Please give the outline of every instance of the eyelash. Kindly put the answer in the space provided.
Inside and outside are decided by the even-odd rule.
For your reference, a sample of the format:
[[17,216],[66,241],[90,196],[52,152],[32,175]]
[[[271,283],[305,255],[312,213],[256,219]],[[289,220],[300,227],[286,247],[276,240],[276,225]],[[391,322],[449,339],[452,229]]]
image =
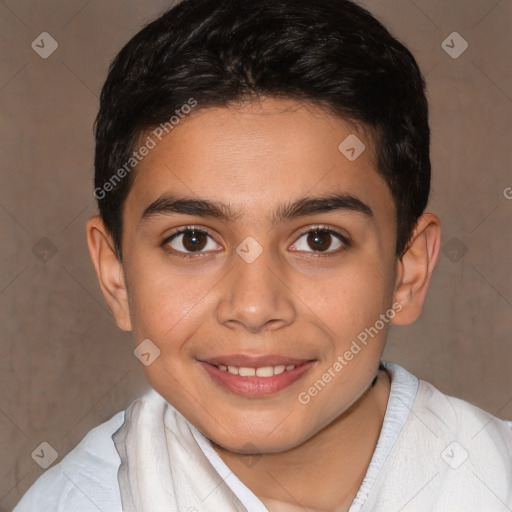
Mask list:
[[[317,226],[311,227],[301,232],[292,244],[293,245],[305,235],[314,232],[326,233],[333,236],[339,240],[344,246],[334,251],[304,251],[315,255],[312,257],[327,257],[338,254],[344,251],[351,245],[349,239],[341,233],[326,226],[319,225]],[[166,248],[170,241],[182,234],[183,234],[193,231],[197,233],[207,235],[213,240],[214,238],[212,234],[206,229],[195,226],[185,226],[172,234],[163,241],[161,245],[169,252],[179,257],[191,259],[189,258],[203,257],[206,253],[200,251],[192,252],[183,252],[170,248]]]

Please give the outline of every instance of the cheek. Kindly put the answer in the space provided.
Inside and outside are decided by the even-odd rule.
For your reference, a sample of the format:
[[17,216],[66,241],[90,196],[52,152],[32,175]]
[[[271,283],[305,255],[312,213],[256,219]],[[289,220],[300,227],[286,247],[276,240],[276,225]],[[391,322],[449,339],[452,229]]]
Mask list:
[[370,258],[365,259],[365,255],[360,253],[343,262],[338,268],[327,275],[314,277],[310,276],[302,276],[295,284],[297,294],[305,305],[307,309],[311,310],[329,331],[330,335],[336,339],[339,346],[348,343],[364,329],[373,325],[380,315],[388,309],[392,300],[393,287],[392,282],[389,278],[389,269],[381,264]]
[[156,266],[146,265],[132,269],[132,275],[137,276],[130,286],[131,304],[131,310],[135,339],[142,338],[148,338],[162,341],[166,340],[179,339],[201,307],[201,303],[206,293],[211,287],[207,278],[197,279],[183,273],[166,271],[166,266]]

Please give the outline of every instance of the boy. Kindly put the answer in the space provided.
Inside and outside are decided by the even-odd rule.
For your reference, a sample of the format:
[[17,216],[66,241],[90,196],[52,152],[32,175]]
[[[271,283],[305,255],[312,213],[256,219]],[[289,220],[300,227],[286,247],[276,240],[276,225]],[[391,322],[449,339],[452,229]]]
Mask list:
[[136,354],[153,389],[87,435],[73,451],[41,477],[16,507],[16,512],[43,510],[154,512],[167,511],[500,511],[512,508],[512,433],[507,423],[467,403],[445,395],[397,365],[381,361],[389,324],[410,324],[419,317],[439,251],[441,227],[437,216],[425,212],[430,188],[429,133],[425,84],[413,56],[366,11],[347,0],[185,0],[138,33],[122,50],[111,67],[103,92],[96,127],[95,192],[101,214],[87,222],[87,240],[103,293],[120,329],[133,332]]

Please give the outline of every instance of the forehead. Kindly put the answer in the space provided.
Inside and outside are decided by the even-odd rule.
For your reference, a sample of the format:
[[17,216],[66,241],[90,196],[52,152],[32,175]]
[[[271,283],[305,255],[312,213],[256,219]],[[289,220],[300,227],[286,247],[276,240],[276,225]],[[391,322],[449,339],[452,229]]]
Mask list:
[[236,211],[254,215],[262,214],[261,207],[287,199],[336,192],[347,193],[374,204],[374,208],[394,206],[390,193],[384,179],[377,173],[374,142],[368,131],[361,126],[333,115],[315,105],[295,101],[266,98],[257,102],[245,103],[235,106],[198,109],[183,119],[160,141],[150,132],[143,135],[155,139],[155,146],[137,166],[133,183],[127,202],[129,209],[137,208],[142,212],[147,205],[166,194],[219,200],[232,205]]

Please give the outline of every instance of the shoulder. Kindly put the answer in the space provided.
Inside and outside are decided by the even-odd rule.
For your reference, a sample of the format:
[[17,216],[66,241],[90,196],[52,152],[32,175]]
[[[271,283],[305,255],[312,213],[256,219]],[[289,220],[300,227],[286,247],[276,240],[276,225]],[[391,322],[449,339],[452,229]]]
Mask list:
[[[500,448],[510,447],[512,440],[512,421],[501,419],[471,403],[456,397],[444,393],[429,382],[419,379],[400,366],[386,361],[385,365],[392,375],[392,391],[390,400],[394,397],[408,409],[407,420],[404,426],[414,430],[419,424],[428,434],[427,439],[434,438],[441,442],[447,439],[472,440],[469,444],[477,446],[486,446],[494,444]],[[511,461],[510,451],[502,452]]]
[[35,512],[39,511],[66,512],[70,510],[77,512],[84,512],[97,509],[107,512],[121,512],[121,502],[117,478],[117,473],[120,462],[120,458],[113,443],[112,436],[124,422],[125,411],[120,411],[109,420],[89,431],[77,446],[63,458],[61,462],[45,471],[28,490],[12,512]]
[[507,462],[511,460],[509,451],[503,452],[504,447],[512,448],[512,421],[503,420],[467,401],[445,394],[428,382],[420,380],[418,392],[414,406],[414,411],[425,418],[429,417],[433,418],[429,422],[442,437],[449,436],[469,441],[471,445],[485,447],[490,449],[494,446],[499,449],[500,453],[507,456]]
[[504,503],[512,505],[511,485],[512,475],[512,429],[509,423],[464,400],[445,394],[430,383],[420,380],[417,395],[411,413],[408,432],[409,440],[416,446],[415,450],[424,467],[424,478],[431,474],[434,479],[432,486],[440,503],[449,505],[448,509],[457,503],[467,505],[466,510],[500,510]]
[[[417,378],[400,366],[386,363],[392,374],[392,386],[386,415],[392,420],[395,416],[394,435],[395,440],[368,494],[363,510],[414,510],[418,512],[446,512],[452,510],[499,512],[512,509],[512,431],[510,424],[468,402],[443,393],[433,385]],[[395,415],[388,414],[390,405],[395,408]]]

